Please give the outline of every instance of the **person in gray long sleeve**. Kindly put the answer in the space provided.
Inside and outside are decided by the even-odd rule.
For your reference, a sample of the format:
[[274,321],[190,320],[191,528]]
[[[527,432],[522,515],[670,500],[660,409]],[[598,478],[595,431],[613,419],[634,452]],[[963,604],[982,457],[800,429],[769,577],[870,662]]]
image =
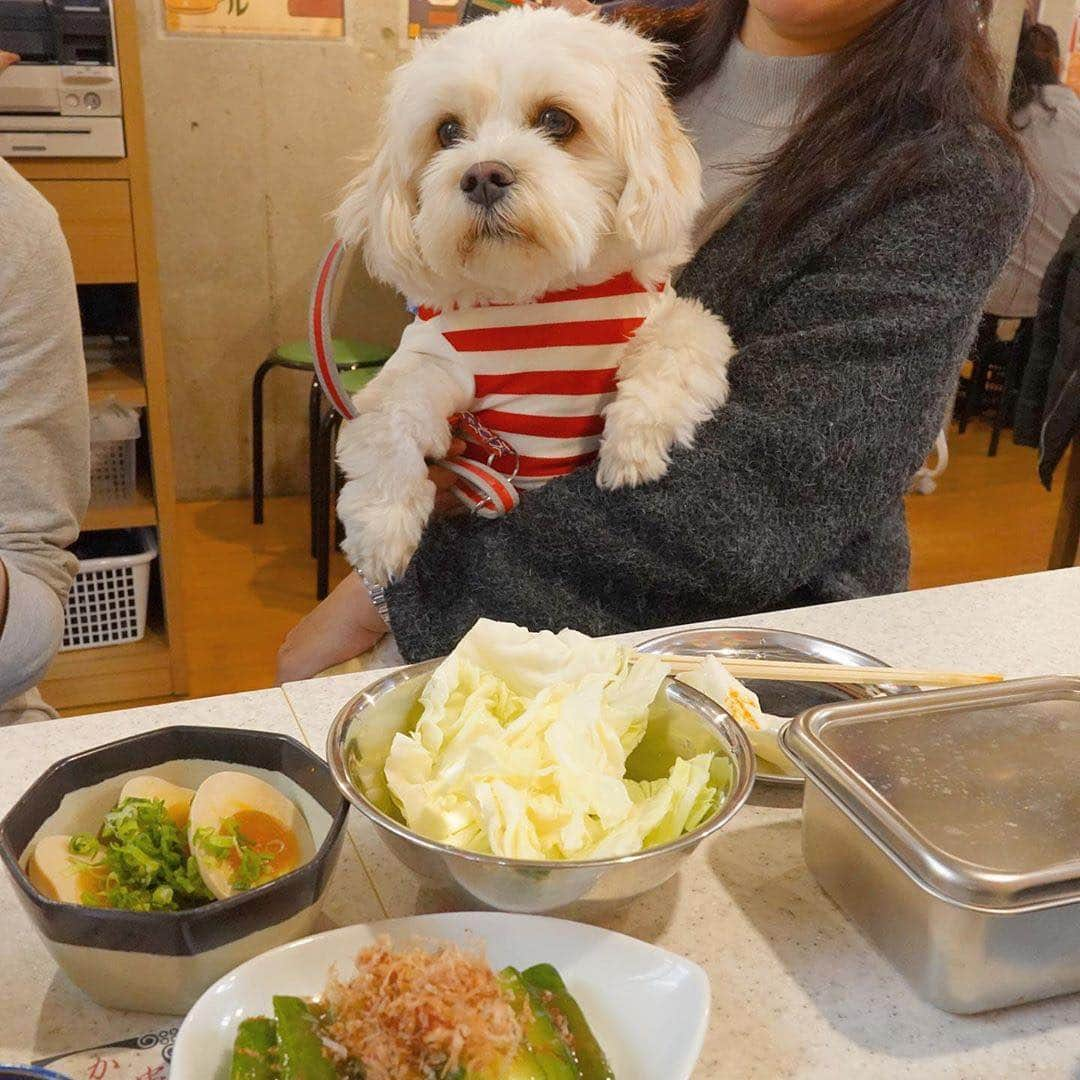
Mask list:
[[730,365],[730,400],[698,429],[694,448],[675,452],[665,478],[634,490],[601,491],[590,468],[526,494],[516,512],[497,520],[443,519],[429,526],[404,577],[380,593],[352,574],[288,636],[279,654],[279,677],[299,679],[370,647],[390,625],[403,658],[412,661],[447,652],[480,615],[553,630],[567,625],[592,634],[615,633],[864,596],[906,588],[909,564],[903,493],[932,444],[989,288],[1028,217],[1032,190],[1017,137],[1004,121],[986,25],[991,0],[712,0],[687,8],[624,7],[623,15],[668,44],[668,85],[702,153],[710,205],[700,224],[701,246],[678,280],[679,294],[696,298],[728,323],[738,351]]
[[78,565],[67,547],[73,542],[88,501],[89,479],[88,404],[79,313],[70,254],[55,212],[45,199],[5,162],[0,159],[0,725],[55,716],[33,689],[60,646],[65,599]]

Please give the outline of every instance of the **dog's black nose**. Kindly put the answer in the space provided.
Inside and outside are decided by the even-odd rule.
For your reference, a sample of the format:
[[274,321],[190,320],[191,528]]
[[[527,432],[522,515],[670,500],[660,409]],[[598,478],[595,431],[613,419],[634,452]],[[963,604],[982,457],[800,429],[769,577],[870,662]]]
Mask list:
[[470,201],[488,209],[504,197],[508,189],[516,180],[515,174],[509,166],[503,163],[494,161],[476,163],[464,173],[460,182],[461,189]]

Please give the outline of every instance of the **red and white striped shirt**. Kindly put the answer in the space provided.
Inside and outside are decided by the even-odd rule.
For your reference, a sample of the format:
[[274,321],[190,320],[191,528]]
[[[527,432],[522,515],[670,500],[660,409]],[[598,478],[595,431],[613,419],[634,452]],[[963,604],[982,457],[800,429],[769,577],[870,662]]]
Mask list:
[[[621,352],[656,304],[662,290],[645,288],[628,272],[601,283],[548,294],[526,304],[495,305],[440,312],[422,307],[402,336],[402,346],[426,355],[438,355],[468,366],[474,376],[475,398],[469,408],[479,423],[512,446],[516,454],[503,454],[490,463],[519,489],[534,488],[592,462],[596,458],[604,422],[602,412],[614,396]],[[465,458],[487,463],[491,451],[470,437]]]

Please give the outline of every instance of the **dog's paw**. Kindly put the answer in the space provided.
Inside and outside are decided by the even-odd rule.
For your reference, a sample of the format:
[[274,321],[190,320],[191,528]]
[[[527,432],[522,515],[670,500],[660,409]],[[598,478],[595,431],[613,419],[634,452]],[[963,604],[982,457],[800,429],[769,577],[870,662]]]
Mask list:
[[597,483],[599,487],[610,490],[622,487],[634,487],[659,480],[668,470],[668,454],[663,440],[649,432],[645,431],[626,438],[605,441],[600,451],[597,473]]
[[398,500],[390,502],[364,500],[362,492],[356,491],[354,482],[345,484],[338,502],[338,513],[347,531],[342,550],[352,565],[360,569],[369,580],[383,584],[404,572],[417,548],[434,506],[435,486],[425,479],[402,493]]
[[646,408],[633,398],[620,398],[611,404],[605,414],[605,431],[599,452],[597,483],[603,489],[638,486],[658,480],[668,471],[671,434],[657,424]]

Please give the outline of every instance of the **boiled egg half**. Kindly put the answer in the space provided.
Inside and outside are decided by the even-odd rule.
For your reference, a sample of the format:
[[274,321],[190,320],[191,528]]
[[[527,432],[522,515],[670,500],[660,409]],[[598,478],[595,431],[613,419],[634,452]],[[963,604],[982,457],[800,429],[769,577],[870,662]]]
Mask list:
[[122,788],[118,802],[120,806],[127,798],[135,798],[160,801],[164,803],[167,814],[178,828],[183,829],[188,825],[189,809],[195,794],[193,789],[182,787],[152,775],[144,775],[130,779]]
[[103,853],[100,849],[92,856],[74,855],[70,847],[72,837],[68,835],[53,835],[42,838],[35,846],[27,865],[27,874],[32,884],[49,899],[80,904],[85,893],[100,891],[107,871],[103,863]]
[[[250,774],[229,771],[213,774],[199,786],[191,803],[188,824],[188,840],[204,882],[216,898],[225,899],[244,888],[262,885],[301,866],[314,856],[315,847],[309,826],[299,808],[276,788]],[[263,864],[258,878],[246,886],[237,882],[245,850],[254,850]]]

